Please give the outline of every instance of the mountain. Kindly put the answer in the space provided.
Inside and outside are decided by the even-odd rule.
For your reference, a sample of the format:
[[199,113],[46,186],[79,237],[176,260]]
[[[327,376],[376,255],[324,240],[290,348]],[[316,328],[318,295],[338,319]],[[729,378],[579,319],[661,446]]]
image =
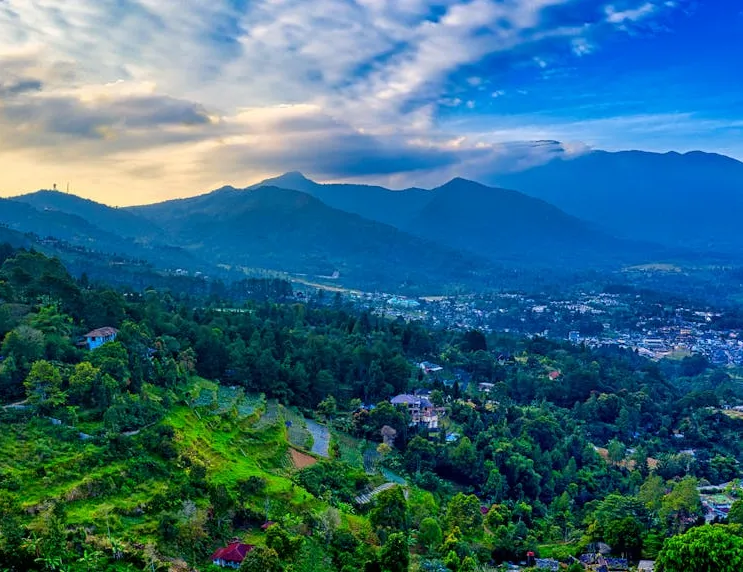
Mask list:
[[[484,282],[480,276],[488,266],[484,261],[459,253],[435,243],[412,236],[396,228],[330,207],[307,193],[274,187],[260,187],[252,190],[223,189],[190,201],[188,209],[171,209],[169,216],[158,206],[153,207],[160,213],[159,223],[169,235],[172,242],[183,246],[199,258],[234,266],[256,267],[317,276],[330,276],[337,271],[343,283],[376,287],[405,284]],[[140,207],[139,211],[148,216],[147,208]]]
[[5,224],[8,228],[24,233],[33,233],[43,237],[50,236],[79,244],[86,243],[116,241],[117,237],[102,230],[84,218],[77,215],[58,211],[39,210],[27,203],[12,199],[0,199],[0,224]]
[[[209,265],[194,259],[192,255],[177,247],[169,246],[163,242],[140,243],[131,238],[118,234],[110,229],[103,229],[80,215],[73,214],[50,208],[38,209],[26,202],[15,199],[0,199],[0,224],[10,230],[22,234],[30,233],[42,238],[51,238],[63,241],[68,244],[67,253],[75,252],[76,257],[80,255],[81,250],[108,254],[110,259],[117,257],[144,260],[157,265],[162,268],[187,267],[202,270],[208,269]],[[76,200],[93,205],[86,205],[87,212],[83,210],[84,214],[98,213],[118,210],[75,197],[68,197],[66,205],[75,204]],[[122,212],[122,220],[126,220],[130,213]]]
[[556,159],[546,164],[520,172],[496,175],[493,179],[497,184],[515,188],[556,205],[572,215],[592,222],[621,237],[656,242],[668,245],[737,253],[743,245],[743,235],[740,231],[740,220],[743,213],[743,163],[725,156],[700,152],[659,154],[637,151],[611,152],[596,151],[571,159]]
[[492,259],[517,261],[521,263],[570,261],[582,265],[595,263],[597,259],[620,258],[637,252],[635,246],[615,239],[597,230],[587,223],[564,212],[551,204],[516,191],[490,187],[468,180],[457,178],[431,192],[434,196],[433,200],[404,227],[411,233],[440,242],[454,248],[470,251]]
[[140,240],[150,239],[158,235],[158,228],[150,221],[142,218],[124,209],[115,208],[73,195],[56,191],[43,190],[32,193],[15,197],[12,200],[30,205],[39,211],[53,211],[79,217],[110,233]]
[[290,172],[275,178],[266,180],[251,187],[256,188],[270,186],[299,191],[312,195],[331,207],[359,215],[365,218],[398,227],[402,226],[424,208],[433,197],[431,192],[423,189],[413,188],[397,191],[378,186],[351,184],[319,184],[307,178],[299,172]]

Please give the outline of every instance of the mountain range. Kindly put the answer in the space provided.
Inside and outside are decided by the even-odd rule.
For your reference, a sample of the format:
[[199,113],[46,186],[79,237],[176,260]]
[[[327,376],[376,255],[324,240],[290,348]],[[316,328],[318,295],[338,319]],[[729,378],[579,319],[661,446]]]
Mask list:
[[60,239],[87,249],[139,258],[165,269],[182,268],[217,273],[241,273],[246,269],[264,269],[319,279],[368,288],[394,288],[455,285],[470,287],[493,286],[518,272],[568,272],[588,269],[615,270],[622,266],[682,258],[697,260],[711,251],[737,256],[743,243],[736,222],[743,210],[743,164],[729,158],[701,153],[675,154],[593,152],[570,160],[559,159],[524,171],[493,176],[501,186],[489,186],[459,178],[431,190],[416,188],[395,191],[377,186],[350,184],[319,184],[294,171],[244,188],[224,187],[203,195],[136,207],[114,208],[60,192],[46,190],[0,201],[0,223],[12,230]]
[[740,231],[740,221],[743,214],[743,163],[729,157],[696,151],[683,154],[673,152],[661,154],[636,151],[614,152],[596,151],[570,159],[555,159],[548,163],[519,172],[497,175],[491,178],[493,183],[510,187],[547,201],[575,216],[595,224],[619,237],[656,242],[670,246],[726,252],[737,255],[743,247],[743,235]]

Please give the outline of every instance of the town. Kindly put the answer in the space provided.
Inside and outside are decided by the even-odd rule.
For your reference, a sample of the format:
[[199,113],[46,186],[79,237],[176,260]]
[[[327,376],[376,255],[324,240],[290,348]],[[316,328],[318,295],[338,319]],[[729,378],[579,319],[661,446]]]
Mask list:
[[630,348],[651,359],[680,358],[697,354],[704,357],[710,363],[717,366],[743,366],[743,330],[724,327],[724,312],[702,307],[668,304],[636,294],[603,293],[578,293],[574,299],[545,296],[529,296],[519,293],[408,298],[384,293],[354,293],[345,295],[353,303],[366,307],[377,315],[406,321],[417,320],[431,327],[465,330],[478,329],[486,333],[501,332],[531,337],[538,336],[554,339],[564,339],[576,344],[585,344],[591,348],[610,347]]

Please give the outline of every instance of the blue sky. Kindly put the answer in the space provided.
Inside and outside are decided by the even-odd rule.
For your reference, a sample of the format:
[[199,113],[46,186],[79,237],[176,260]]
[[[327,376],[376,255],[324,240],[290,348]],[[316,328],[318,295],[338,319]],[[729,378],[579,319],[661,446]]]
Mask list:
[[53,0],[0,0],[0,194],[8,195],[69,182],[76,193],[112,204],[133,204],[195,194],[226,184],[242,185],[295,168],[321,180],[360,180],[398,187],[436,185],[454,176],[484,178],[500,170],[522,168],[560,156],[569,157],[592,149],[707,150],[743,158],[743,4],[729,0],[223,0],[78,0],[66,4]]

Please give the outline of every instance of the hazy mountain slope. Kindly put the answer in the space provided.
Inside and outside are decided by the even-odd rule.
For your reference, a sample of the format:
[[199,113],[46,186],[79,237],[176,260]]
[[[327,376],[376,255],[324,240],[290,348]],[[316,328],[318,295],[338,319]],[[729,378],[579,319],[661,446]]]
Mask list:
[[[19,233],[32,233],[42,238],[50,237],[61,240],[72,246],[113,256],[118,255],[133,259],[142,259],[158,265],[162,268],[187,267],[203,269],[208,266],[182,249],[161,243],[138,244],[132,239],[101,228],[80,216],[56,210],[39,210],[27,203],[9,199],[0,199],[0,223]],[[109,208],[102,205],[97,205],[96,210]]]
[[153,222],[133,214],[124,209],[114,208],[86,199],[57,191],[44,190],[12,198],[14,201],[26,203],[41,211],[55,211],[80,217],[100,228],[117,235],[135,238],[142,240],[157,236],[158,230]]
[[556,159],[549,163],[522,172],[498,175],[494,179],[498,184],[514,188],[545,200],[576,216],[593,222],[620,236],[640,240],[649,240],[669,245],[731,251],[739,250],[743,245],[743,235],[740,231],[740,221],[743,216],[743,163],[724,156],[699,152],[662,154],[633,151],[612,153],[597,151],[569,160]]
[[404,228],[417,235],[436,240],[451,247],[471,251],[493,259],[517,261],[525,266],[532,262],[571,261],[579,265],[593,264],[597,261],[636,256],[636,246],[614,239],[600,232],[587,223],[567,214],[551,204],[516,191],[484,186],[478,183],[458,178],[434,190],[435,198]]
[[291,172],[278,177],[261,182],[251,188],[271,186],[304,192],[316,197],[329,206],[362,216],[368,219],[399,227],[403,225],[423,209],[434,196],[430,191],[416,188],[395,191],[379,186],[352,184],[319,184],[308,179],[298,172]]
[[89,243],[100,241],[115,240],[114,236],[109,234],[80,216],[57,211],[51,211],[39,210],[24,202],[8,199],[0,199],[0,224],[5,224],[11,229],[24,233],[29,232],[34,233],[42,237],[50,236],[77,243]]
[[344,283],[376,285],[436,283],[476,281],[484,266],[482,261],[412,236],[392,227],[332,208],[306,193],[272,187],[264,187],[249,191],[225,190],[205,196],[186,216],[175,215],[161,222],[179,244],[184,244],[197,256],[231,265],[258,267],[315,275],[329,275],[338,270]]

